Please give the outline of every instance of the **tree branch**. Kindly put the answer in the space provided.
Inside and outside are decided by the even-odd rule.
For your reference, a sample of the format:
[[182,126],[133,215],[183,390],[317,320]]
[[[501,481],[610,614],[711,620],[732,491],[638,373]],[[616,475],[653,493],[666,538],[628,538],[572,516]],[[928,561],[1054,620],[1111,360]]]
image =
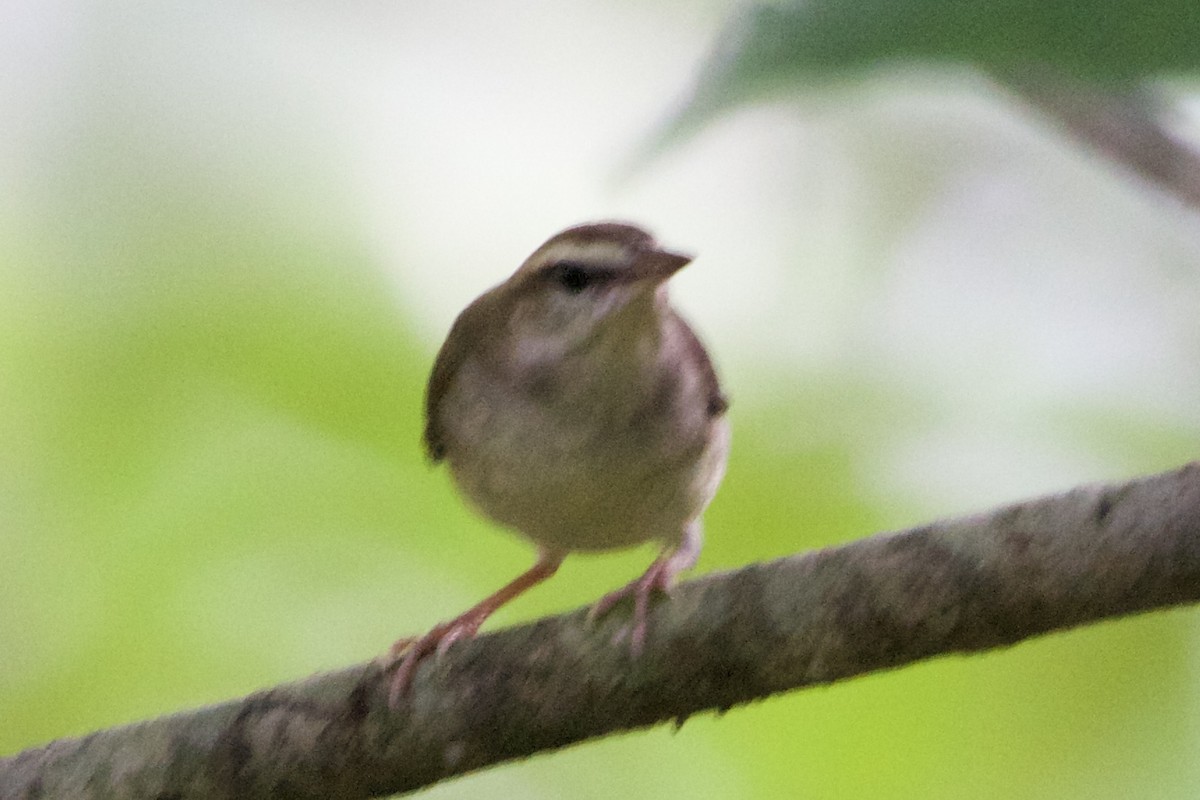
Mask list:
[[1200,152],[1172,133],[1162,118],[1170,108],[1146,86],[1122,90],[1104,87],[1045,70],[1026,69],[990,69],[992,78],[1061,126],[1078,140],[1177,198],[1195,211],[1200,211]]
[[1086,487],[973,516],[866,539],[685,583],[653,611],[648,647],[636,663],[613,641],[624,615],[618,611],[590,630],[581,610],[461,643],[441,660],[422,667],[401,710],[388,710],[386,671],[373,662],[284,685],[216,706],[52,743],[0,761],[0,796],[7,798],[357,798],[415,789],[439,780],[614,732],[640,728],[707,710],[724,709],[795,688],[822,684],[939,655],[1002,647],[1044,633],[1106,618],[1200,600],[1200,461],[1179,470],[1118,485]]

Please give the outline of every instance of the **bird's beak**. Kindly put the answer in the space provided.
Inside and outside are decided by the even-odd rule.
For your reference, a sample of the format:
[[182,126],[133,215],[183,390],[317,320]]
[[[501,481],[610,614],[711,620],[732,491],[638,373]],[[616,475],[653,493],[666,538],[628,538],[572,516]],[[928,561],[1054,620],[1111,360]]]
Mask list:
[[660,283],[666,280],[693,260],[692,256],[675,253],[659,249],[644,251],[638,256],[635,266],[635,273],[639,279],[648,279]]

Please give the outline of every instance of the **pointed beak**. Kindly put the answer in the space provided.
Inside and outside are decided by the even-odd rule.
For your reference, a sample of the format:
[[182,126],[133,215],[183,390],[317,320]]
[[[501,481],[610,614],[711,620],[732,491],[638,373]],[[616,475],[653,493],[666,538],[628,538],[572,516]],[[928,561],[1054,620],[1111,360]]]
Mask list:
[[660,283],[665,281],[675,273],[693,260],[692,256],[675,253],[659,249],[645,251],[638,256],[635,268],[638,279],[647,279]]

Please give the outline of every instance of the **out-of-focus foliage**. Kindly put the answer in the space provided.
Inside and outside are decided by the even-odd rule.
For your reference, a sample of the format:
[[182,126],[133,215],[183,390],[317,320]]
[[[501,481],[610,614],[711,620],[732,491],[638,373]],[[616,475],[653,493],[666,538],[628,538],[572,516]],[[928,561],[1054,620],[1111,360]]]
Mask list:
[[1191,74],[1200,68],[1200,14],[1192,0],[1151,0],[1142,3],[1117,0],[1073,0],[1064,3],[1039,0],[790,0],[781,3],[750,5],[731,19],[701,71],[693,95],[663,134],[670,137],[697,126],[729,106],[788,89],[811,88],[834,79],[864,75],[873,70],[924,65],[969,65],[1002,72],[1015,69],[1053,70],[1075,78],[1110,83],[1126,83],[1152,77]]

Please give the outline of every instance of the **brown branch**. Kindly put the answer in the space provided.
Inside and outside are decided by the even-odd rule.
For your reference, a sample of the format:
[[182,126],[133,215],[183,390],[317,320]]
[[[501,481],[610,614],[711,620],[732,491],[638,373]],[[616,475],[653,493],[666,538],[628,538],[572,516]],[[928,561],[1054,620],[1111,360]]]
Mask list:
[[1021,70],[991,70],[992,77],[1063,128],[1077,139],[1180,200],[1196,211],[1200,211],[1200,152],[1172,133],[1164,122],[1165,102],[1145,87],[1121,90],[1104,87],[1045,70],[1029,69]]
[[420,670],[403,709],[388,710],[386,673],[370,663],[256,693],[224,704],[49,744],[0,761],[0,798],[357,798],[415,789],[445,778],[603,735],[730,707],[800,687],[826,683],[943,654],[969,652],[1009,645],[1036,635],[1106,618],[1200,600],[1200,461],[1173,472],[1112,486],[1085,487],[982,514],[872,538],[688,582],[654,610],[647,650],[636,663],[612,639],[620,628],[620,613],[589,630],[581,610],[456,645],[445,658]]

